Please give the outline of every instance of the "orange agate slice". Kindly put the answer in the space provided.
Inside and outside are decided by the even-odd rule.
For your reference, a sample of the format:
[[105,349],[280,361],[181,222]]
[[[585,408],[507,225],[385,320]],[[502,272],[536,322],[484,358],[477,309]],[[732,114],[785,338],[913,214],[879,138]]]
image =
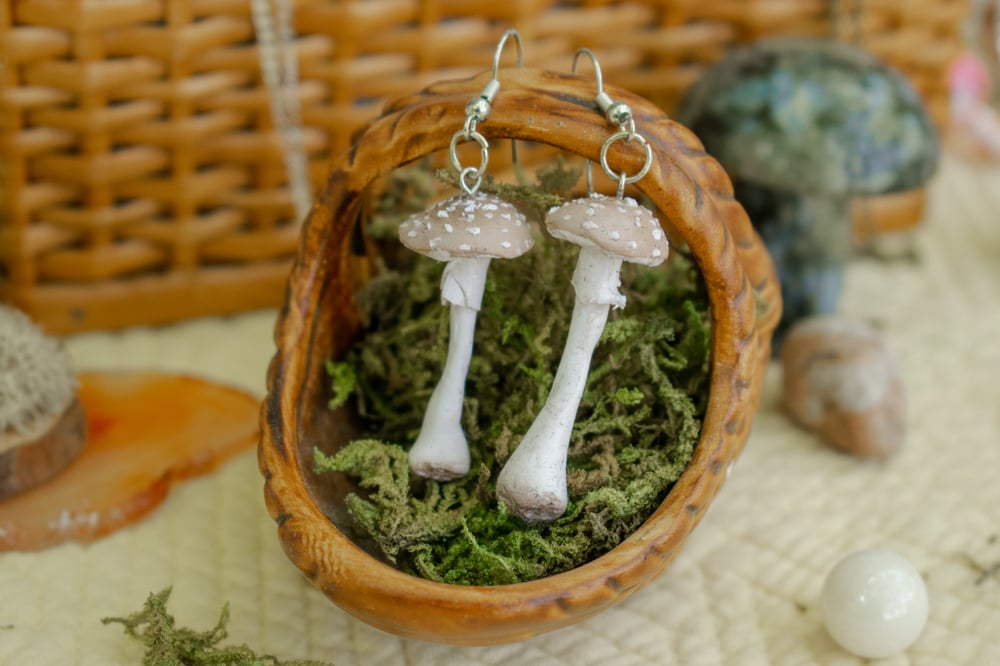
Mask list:
[[211,472],[222,462],[257,443],[259,400],[241,391],[189,376],[148,373],[84,373],[79,376],[78,398],[86,415],[88,438],[84,452],[55,478],[28,491],[0,502],[0,550],[38,550],[68,541],[90,542],[137,521],[161,503],[174,483]]

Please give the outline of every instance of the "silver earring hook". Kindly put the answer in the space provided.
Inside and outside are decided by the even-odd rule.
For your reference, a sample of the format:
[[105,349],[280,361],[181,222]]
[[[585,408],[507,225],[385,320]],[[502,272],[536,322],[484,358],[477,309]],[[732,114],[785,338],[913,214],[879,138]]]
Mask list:
[[491,78],[485,85],[479,95],[470,99],[466,106],[467,119],[466,124],[470,132],[475,130],[475,124],[487,120],[492,109],[492,103],[500,87],[499,76],[499,64],[504,47],[509,37],[514,37],[517,48],[517,67],[523,67],[523,55],[520,35],[516,29],[508,29],[502,35],[495,50]]
[[[517,51],[517,68],[523,68],[523,54],[521,36],[516,29],[510,28],[503,33],[494,52],[492,78],[488,81],[480,95],[480,99],[486,100],[486,116],[488,116],[491,109],[491,104],[500,86],[499,79],[499,67],[502,54],[508,38],[513,37]],[[517,167],[518,161],[516,141],[511,138],[511,154],[512,164]]]
[[[571,70],[575,75],[580,56],[585,55],[589,57],[595,71],[595,76],[598,96],[605,94],[603,90],[603,74],[598,60],[596,56],[589,48],[581,47],[575,52]],[[588,195],[593,194],[593,174],[592,161],[588,159],[586,162],[586,190]]]
[[499,64],[503,49],[508,38],[512,36],[515,40],[517,51],[517,68],[523,67],[523,55],[521,38],[519,32],[512,28],[505,31],[501,37],[496,48],[494,56],[492,75],[493,80],[498,80]]
[[[492,76],[498,87],[500,82],[498,81],[500,59],[505,45],[508,38],[513,37],[514,39],[517,52],[517,68],[523,68],[524,64],[521,36],[516,29],[511,28],[506,30],[501,37],[496,48],[494,55]],[[511,156],[512,164],[516,170],[518,166],[517,144],[515,140],[511,138]]]
[[619,125],[623,131],[628,124],[628,131],[635,133],[635,129],[631,109],[628,104],[614,101],[604,90],[602,69],[596,56],[589,48],[581,47],[575,52],[572,70],[575,74],[579,56],[584,55],[589,56],[595,70],[597,93],[595,97],[596,102],[608,120],[614,124]]
[[[627,103],[614,101],[603,89],[603,75],[598,61],[595,55],[590,49],[583,47],[576,51],[573,61],[573,70],[574,74],[580,54],[588,56],[593,63],[597,85],[596,103],[609,121],[619,127],[619,131],[607,139],[602,146],[600,157],[602,168],[607,176],[618,183],[617,196],[622,198],[625,185],[635,182],[645,176],[651,166],[652,150],[645,137],[637,133],[631,109]],[[627,176],[625,172],[615,173],[608,163],[607,154],[612,144],[619,140],[630,141],[637,140],[645,151],[645,161],[639,172],[633,176]],[[588,194],[593,192],[593,180],[591,162],[587,161],[587,184]]]
[[575,52],[572,67],[572,72],[576,73],[578,62],[581,55],[585,55],[589,57],[595,71],[595,75],[597,91],[598,96],[604,95],[603,84],[603,76],[601,67],[596,56],[589,48],[581,47]]
[[[502,52],[508,38],[514,37],[517,49],[517,67],[523,67],[523,54],[520,34],[512,27],[504,32],[499,41],[494,54],[492,75],[478,96],[474,97],[468,101],[465,108],[466,118],[463,128],[457,131],[452,138],[449,151],[452,164],[460,176],[459,183],[462,189],[468,194],[474,194],[478,189],[488,163],[488,145],[486,139],[477,130],[477,124],[488,119],[492,109],[492,103],[500,88],[499,75],[499,65]],[[481,160],[479,167],[462,167],[457,154],[457,145],[459,140],[473,140],[480,144]],[[516,143],[512,138],[511,143],[512,163],[517,164]],[[471,185],[466,181],[473,178]]]

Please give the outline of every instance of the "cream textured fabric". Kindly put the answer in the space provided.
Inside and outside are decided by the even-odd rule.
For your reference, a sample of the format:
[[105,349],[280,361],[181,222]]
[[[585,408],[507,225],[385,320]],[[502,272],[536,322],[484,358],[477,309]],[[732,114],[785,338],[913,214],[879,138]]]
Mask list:
[[[909,435],[903,451],[886,463],[863,462],[826,449],[781,416],[776,403],[779,375],[773,366],[752,437],[725,488],[665,575],[615,608],[582,624],[517,644],[475,649],[433,645],[387,636],[344,614],[313,589],[284,556],[264,507],[254,453],[248,452],[216,473],[177,488],[163,506],[141,524],[86,547],[67,545],[40,553],[0,555],[0,626],[0,665],[138,664],[141,652],[116,626],[102,627],[98,618],[137,610],[149,592],[173,585],[172,609],[181,624],[207,629],[225,600],[231,603],[230,639],[285,658],[312,657],[340,665],[463,664],[598,665],[861,664],[834,645],[823,629],[817,603],[825,572],[844,554],[869,546],[889,547],[909,558],[926,577],[930,595],[930,623],[919,641],[904,655],[878,663],[926,665],[1000,665],[1000,575],[981,582],[962,554],[986,565],[1000,561],[1000,205],[1000,172],[949,161],[934,185],[926,222],[916,236],[920,262],[857,260],[849,271],[842,313],[877,322],[901,364],[909,400]],[[226,319],[202,320],[162,329],[80,336],[67,343],[79,368],[155,367],[197,373],[263,394],[265,367],[273,351],[271,311]]]

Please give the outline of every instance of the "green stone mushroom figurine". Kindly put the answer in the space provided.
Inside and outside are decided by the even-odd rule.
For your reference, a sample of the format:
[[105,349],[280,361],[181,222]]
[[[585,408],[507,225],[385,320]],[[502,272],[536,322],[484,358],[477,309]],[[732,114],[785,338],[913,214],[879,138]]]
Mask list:
[[921,99],[900,73],[856,46],[839,42],[800,38],[768,39],[734,50],[689,89],[676,118],[691,128],[726,169],[734,183],[736,196],[761,234],[777,266],[782,285],[784,312],[779,334],[800,317],[834,311],[838,301],[843,268],[852,248],[851,201],[856,197],[900,192],[921,187],[936,171],[940,140]]

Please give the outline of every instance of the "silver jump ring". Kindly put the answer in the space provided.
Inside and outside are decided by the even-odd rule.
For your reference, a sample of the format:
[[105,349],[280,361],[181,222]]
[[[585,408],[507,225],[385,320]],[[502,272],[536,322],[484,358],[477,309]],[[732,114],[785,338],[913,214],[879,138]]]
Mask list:
[[[481,171],[475,167],[471,166],[462,169],[459,173],[459,184],[462,190],[468,194],[475,194],[478,190],[482,181]],[[471,185],[466,180],[470,178],[474,178]]]
[[468,138],[472,133],[476,133],[477,131],[478,118],[473,114],[468,114],[462,130],[458,131],[462,133],[463,137]]
[[[652,161],[652,149],[645,137],[637,133],[623,130],[611,135],[602,146],[600,154],[600,162],[603,170],[608,177],[618,182],[618,194],[621,195],[625,185],[633,183],[644,177],[650,169]],[[627,142],[634,139],[638,141],[645,151],[645,161],[639,172],[632,176],[626,176],[624,171],[619,174],[612,170],[608,163],[607,154],[611,145],[617,141],[622,140]]]
[[[451,139],[449,150],[449,155],[452,165],[459,174],[459,183],[463,191],[469,194],[474,194],[479,188],[489,160],[488,143],[484,136],[476,131],[468,131],[464,129],[456,132]],[[462,167],[457,152],[457,147],[459,140],[474,140],[479,144],[481,151],[481,163],[479,167]],[[471,186],[465,182],[470,175],[475,176],[475,180]]]

